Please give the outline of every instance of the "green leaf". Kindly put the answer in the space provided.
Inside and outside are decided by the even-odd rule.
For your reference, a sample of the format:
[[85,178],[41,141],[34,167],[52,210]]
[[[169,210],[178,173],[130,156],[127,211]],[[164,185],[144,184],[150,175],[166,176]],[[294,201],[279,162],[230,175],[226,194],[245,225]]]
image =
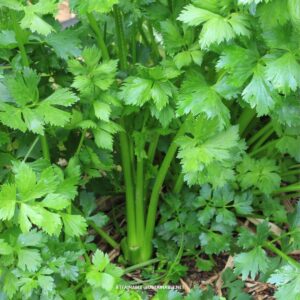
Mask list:
[[253,200],[252,194],[250,193],[244,193],[240,195],[236,195],[234,199],[234,206],[237,213],[241,215],[248,215],[252,213],[253,209],[251,205]]
[[72,30],[66,30],[54,33],[53,33],[49,35],[45,38],[46,43],[50,45],[54,50],[56,52],[57,56],[65,60],[66,60],[71,57],[75,57],[79,55],[80,53],[80,47],[79,47],[81,42],[76,33]]
[[242,274],[242,280],[248,279],[249,274],[251,279],[254,279],[259,272],[266,272],[268,269],[270,263],[269,259],[266,255],[265,251],[260,247],[256,247],[250,251],[245,253],[241,253],[235,256],[234,261],[235,268],[235,272],[238,274]]
[[252,299],[250,295],[249,295],[244,292],[245,284],[242,280],[237,279],[237,276],[235,276],[232,270],[228,268],[226,268],[222,275],[223,283],[222,288],[226,288],[227,292],[228,300],[250,300]]
[[25,204],[21,204],[20,207],[18,217],[18,222],[20,226],[22,232],[29,232],[32,226],[32,225],[29,219],[29,214],[35,220],[39,219],[38,220],[38,224],[39,223],[41,222],[40,218],[41,219],[40,215],[34,215],[34,211],[32,212],[29,206]]
[[41,102],[41,103],[37,109],[36,109],[39,115],[43,116],[44,120],[44,122],[49,124],[53,126],[57,126],[62,127],[66,125],[69,121],[71,117],[70,113],[59,109],[52,106],[46,102]]
[[62,210],[66,208],[70,205],[70,200],[65,197],[65,196],[58,194],[52,193],[54,194],[48,194],[41,203],[44,207],[49,208],[56,210]]
[[79,101],[79,98],[72,92],[69,89],[65,88],[62,88],[55,90],[55,92],[45,99],[43,102],[51,105],[56,105],[65,107],[69,107],[71,106],[78,101]]
[[44,121],[42,117],[40,115],[38,111],[32,109],[24,108],[22,110],[22,114],[26,125],[28,130],[32,131],[34,133],[42,135],[44,134]]
[[13,297],[16,293],[18,290],[18,279],[12,272],[7,272],[4,278],[4,281],[3,290],[7,296],[11,299],[13,299]]
[[160,111],[168,104],[170,96],[171,98],[172,96],[172,86],[167,82],[154,82],[151,89],[151,95],[155,105],[158,110],[159,111]]
[[21,8],[23,8],[21,3],[19,2],[21,1],[15,0],[0,0],[0,7],[6,7],[10,9],[18,11],[23,9]]
[[27,270],[30,272],[34,272],[38,270],[42,263],[42,259],[40,254],[38,250],[34,249],[21,249],[17,251],[18,259],[18,267],[24,271]]
[[237,223],[237,221],[234,213],[225,208],[222,208],[217,210],[216,218],[216,222],[221,224],[225,224],[231,226],[235,226]]
[[92,262],[98,271],[101,272],[105,269],[110,262],[109,257],[108,255],[103,253],[103,252],[98,249],[97,249],[92,258]]
[[82,63],[74,59],[69,61],[69,68],[70,72],[74,74],[75,78],[72,86],[78,90],[84,95],[94,97],[95,91],[96,90],[104,91],[108,90],[113,83],[114,82],[117,68],[117,60],[111,60],[100,63],[101,54],[95,46],[91,48],[85,48],[82,53],[83,59],[84,57],[84,62]]
[[39,275],[38,276],[38,283],[40,287],[41,287],[44,294],[46,294],[50,292],[54,291],[55,286],[54,281],[54,280],[51,276]]
[[57,235],[60,233],[62,226],[61,220],[59,215],[54,213],[50,212],[43,208],[38,206],[30,206],[25,204],[21,204],[19,214],[19,222],[22,232],[28,232],[31,228],[33,223],[34,224],[50,235]]
[[37,101],[38,93],[37,87],[40,80],[40,78],[35,71],[31,69],[26,67],[22,72],[16,72],[15,74],[7,76],[5,79],[5,82],[11,96],[16,101],[17,105],[22,107],[29,103]]
[[63,220],[65,233],[70,236],[78,236],[83,235],[86,231],[87,225],[85,220],[82,216],[78,215],[63,214],[61,215]]
[[291,53],[286,53],[280,57],[273,60],[267,61],[266,72],[266,76],[267,80],[271,81],[274,87],[280,92],[287,94],[291,91],[296,91],[300,84],[300,66],[294,55]]
[[0,121],[5,125],[13,129],[17,129],[23,132],[25,132],[27,128],[26,124],[25,123],[22,118],[21,109],[13,107],[13,106],[3,103],[0,102]]
[[184,9],[179,16],[178,19],[179,20],[189,25],[190,26],[195,26],[200,25],[205,22],[215,17],[217,17],[217,15],[207,10],[195,7],[194,5],[188,5],[184,7]]
[[29,200],[28,197],[34,189],[36,184],[36,176],[34,172],[31,167],[28,164],[22,163],[20,164],[14,168],[16,185],[19,192],[24,200],[24,201]]
[[289,12],[288,5],[288,1],[275,0],[271,0],[268,4],[261,5],[257,7],[257,14],[259,17],[263,28],[272,28],[284,25],[285,24],[290,21],[291,17],[291,15]]
[[243,48],[236,45],[232,45],[225,48],[222,53],[217,63],[216,67],[218,71],[225,70],[228,76],[226,79],[226,84],[232,89],[235,87],[239,89],[243,87],[244,83],[252,76],[254,68],[257,62],[258,57],[258,53],[251,49]]
[[31,230],[30,232],[21,234],[18,237],[18,245],[21,247],[35,246],[39,246],[43,245],[43,237],[44,237],[42,233],[35,230]]
[[275,93],[272,85],[264,79],[264,69],[262,65],[258,65],[254,71],[253,77],[251,81],[243,91],[242,96],[245,101],[250,104],[251,108],[255,108],[259,116],[265,115],[269,113],[274,107],[276,102],[277,94]]
[[99,101],[95,101],[94,103],[93,101],[93,105],[96,117],[101,120],[108,122],[111,113],[111,109],[109,105],[107,103]]
[[187,5],[181,13],[177,19],[191,26],[196,26],[204,23],[200,35],[200,44],[202,49],[207,48],[214,43],[219,44],[226,41],[227,42],[233,39],[237,36],[250,36],[249,23],[247,17],[243,15],[236,13],[232,13],[229,17],[225,18],[218,14],[213,13],[205,9],[199,8],[192,5]]
[[31,197],[35,199],[37,199],[48,194],[53,193],[56,191],[58,184],[59,186],[59,181],[57,175],[52,167],[49,167],[45,169],[44,168],[33,191]]
[[10,142],[10,138],[8,134],[8,133],[0,132],[0,147],[9,143]]
[[214,254],[218,254],[229,249],[229,240],[227,235],[223,234],[221,234],[210,231],[210,232],[205,233],[201,233],[199,237],[201,245],[202,246],[205,253],[209,255]]
[[177,112],[180,115],[192,113],[194,116],[198,116],[199,114],[203,113],[210,119],[218,117],[223,124],[223,125],[228,124],[229,116],[229,112],[228,108],[224,105],[221,99],[213,87],[207,85],[203,77],[199,76],[199,74],[191,74],[183,83],[180,90],[178,103]]
[[0,254],[3,255],[9,255],[13,253],[13,248],[6,242],[2,239],[0,239]]
[[191,55],[189,51],[184,51],[179,53],[174,57],[174,61],[177,67],[180,69],[185,66],[189,66],[191,64],[192,60],[192,59]]
[[127,105],[131,105],[142,106],[148,101],[150,100],[151,96],[151,90],[153,83],[151,80],[141,78],[137,77],[128,77],[124,83],[123,87],[122,85],[121,97]]
[[38,288],[38,284],[37,280],[32,278],[26,277],[21,277],[19,281],[20,289],[21,294],[23,298],[27,299],[31,296],[32,296],[34,290]]
[[3,184],[0,193],[0,220],[9,220],[13,217],[15,212],[16,198],[16,186],[12,184]]
[[87,279],[87,282],[91,285],[95,287],[100,287],[107,291],[111,291],[114,288],[115,284],[115,278],[109,274],[105,273],[100,273],[96,271],[91,271],[86,274]]
[[97,67],[93,72],[93,81],[96,86],[101,90],[103,91],[108,90],[114,81],[115,76],[117,67],[117,60],[111,60],[103,63],[98,66]]
[[235,34],[229,22],[222,17],[221,16],[217,16],[213,18],[212,18],[207,22],[204,25],[200,35],[200,45],[202,49],[207,49],[210,45],[215,43],[219,44],[223,42],[227,42],[231,40],[235,37]]
[[298,1],[296,0],[289,0],[287,1],[288,5],[288,11],[290,16],[293,23],[296,27],[296,28],[300,28],[300,5]]
[[242,163],[239,165],[237,169],[239,173],[238,178],[243,189],[246,189],[253,186],[258,188],[262,192],[268,195],[280,187],[281,178],[278,173],[279,173],[279,168],[275,164],[274,160],[269,160],[266,158],[259,160],[255,160],[248,157],[245,157]]
[[205,208],[198,212],[197,217],[198,221],[204,226],[208,224],[214,216],[216,211],[215,207],[206,206]]
[[11,49],[16,48],[17,44],[17,43],[14,31],[10,30],[1,30],[0,33],[0,47],[2,48],[6,48]]
[[297,162],[300,162],[300,153],[299,149],[300,141],[300,136],[296,137],[286,136],[282,136],[276,144],[276,148],[283,154],[287,153],[293,157]]
[[238,239],[238,245],[243,248],[245,249],[249,249],[254,248],[258,246],[262,246],[267,239],[269,235],[269,227],[268,222],[264,221],[257,226],[256,230],[256,234],[249,230],[245,228],[240,228],[240,233]]
[[176,24],[170,20],[167,20],[160,23],[163,37],[164,44],[168,53],[173,53],[180,49],[185,45],[185,41],[181,34],[180,30]]
[[214,263],[210,260],[209,260],[198,258],[196,262],[196,264],[197,268],[201,271],[211,271],[213,269],[214,265]]
[[268,280],[269,283],[274,284],[277,286],[277,290],[275,294],[277,300],[286,300],[288,296],[288,298],[298,300],[300,299],[300,271],[294,267],[290,265],[286,265],[275,271]]
[[25,14],[23,18],[20,23],[22,28],[26,29],[30,29],[32,32],[36,32],[42,35],[46,35],[50,34],[54,30],[52,26],[42,19],[42,16],[48,14],[52,14],[56,13],[58,7],[56,1],[54,0],[41,0],[35,4],[25,6],[23,10]]
[[41,218],[41,222],[35,222],[36,225],[42,228],[42,230],[49,234],[50,235],[54,235],[58,236],[60,233],[62,228],[62,224],[61,219],[59,215],[55,213],[53,213],[41,207],[35,207],[34,209],[37,214],[40,214]]
[[93,12],[102,13],[109,13],[112,9],[113,5],[117,4],[120,1],[118,0],[101,0],[101,2],[93,0],[88,0],[83,2],[79,0],[75,0],[73,1],[72,1],[74,6],[79,10],[81,14],[87,13],[95,13]]
[[96,145],[100,148],[106,149],[112,151],[113,149],[113,137],[111,133],[99,128],[100,129],[97,129],[93,130],[95,141]]
[[[244,144],[239,142],[238,127],[234,126],[225,131],[221,131],[217,119],[209,120],[205,118],[199,118],[189,125],[189,130],[190,135],[179,138],[178,141],[179,147],[178,158],[181,159],[182,171],[185,175],[185,179],[189,185],[196,184],[211,183],[215,186],[223,186],[228,181],[232,180],[234,174],[232,170],[236,162],[240,160],[240,154],[244,147]],[[201,133],[195,128],[202,128]]]

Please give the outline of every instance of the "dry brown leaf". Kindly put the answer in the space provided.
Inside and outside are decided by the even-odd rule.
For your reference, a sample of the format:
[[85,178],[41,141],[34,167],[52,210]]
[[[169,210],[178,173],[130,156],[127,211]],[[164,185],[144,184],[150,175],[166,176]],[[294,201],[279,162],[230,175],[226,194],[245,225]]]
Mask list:
[[187,283],[182,279],[180,279],[180,284],[181,282],[182,287],[187,295],[188,294],[189,294],[191,290]]

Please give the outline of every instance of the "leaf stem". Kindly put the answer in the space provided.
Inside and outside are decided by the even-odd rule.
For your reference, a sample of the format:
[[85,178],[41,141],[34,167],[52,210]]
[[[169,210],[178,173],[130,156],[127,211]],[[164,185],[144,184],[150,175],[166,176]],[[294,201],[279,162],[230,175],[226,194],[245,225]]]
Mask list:
[[273,194],[277,194],[285,192],[296,192],[300,191],[300,182],[298,183],[293,184],[286,186],[284,186],[273,192]]
[[151,23],[149,22],[148,21],[147,25],[150,36],[151,43],[152,47],[153,54],[155,62],[157,62],[159,59],[160,55],[159,50],[157,45],[157,41],[156,43],[155,38],[153,28]]
[[26,51],[23,41],[23,35],[22,30],[21,28],[14,12],[12,12],[13,26],[15,34],[18,47],[20,51],[22,62],[25,67],[29,67],[30,65],[28,57]]
[[177,178],[175,183],[173,191],[175,194],[179,194],[182,189],[182,188],[184,184],[184,175],[181,171]]
[[295,170],[290,170],[281,174],[282,178],[284,176],[286,177],[292,175],[299,175],[300,173],[300,169],[293,169]]
[[295,260],[286,254],[271,243],[269,242],[265,242],[263,245],[264,248],[266,248],[279,256],[284,260],[298,269],[300,269],[300,263],[299,263]]
[[28,150],[25,156],[24,157],[23,161],[21,162],[26,162],[26,161],[36,145],[39,140],[39,138],[41,137],[37,136]]
[[272,122],[269,122],[253,135],[247,142],[248,145],[250,146],[255,142],[263,135],[269,130],[271,129],[273,125]]
[[253,146],[251,150],[254,151],[260,148],[265,142],[273,133],[274,132],[274,128],[270,128]]
[[158,258],[154,258],[144,262],[131,266],[125,269],[124,270],[124,274],[127,274],[131,272],[142,268],[156,263],[161,261],[162,260]]
[[90,25],[93,30],[94,31],[98,46],[100,49],[102,53],[104,60],[109,60],[109,53],[107,48],[101,31],[93,14],[91,13],[87,13],[87,17]]
[[148,161],[149,159],[150,164],[153,164],[154,159],[156,151],[157,146],[159,141],[159,138],[160,136],[158,132],[153,138],[150,143],[149,146],[147,155],[148,157]]
[[115,249],[119,249],[119,244],[109,235],[102,229],[98,227],[95,223],[91,221],[87,221],[88,223],[99,235],[101,237],[112,247]]
[[84,129],[81,134],[80,140],[78,146],[76,150],[75,155],[79,155],[80,152],[83,145],[84,140],[87,130],[88,129]]
[[239,121],[238,119],[239,129],[240,135],[242,136],[245,131],[246,130],[248,126],[256,115],[256,111],[253,109],[249,107],[248,107],[246,108],[245,108],[240,116]]
[[48,160],[49,162],[51,161],[49,147],[46,135],[44,133],[44,136],[40,136],[41,146],[44,159]]
[[279,140],[273,140],[267,143],[263,146],[254,150],[252,150],[249,154],[251,157],[256,155],[261,152],[273,147],[278,141]]

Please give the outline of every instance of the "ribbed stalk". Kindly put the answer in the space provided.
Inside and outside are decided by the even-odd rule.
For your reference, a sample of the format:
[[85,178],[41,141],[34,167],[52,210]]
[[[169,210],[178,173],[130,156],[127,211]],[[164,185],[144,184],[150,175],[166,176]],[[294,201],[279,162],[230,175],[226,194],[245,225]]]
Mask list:
[[117,5],[114,5],[113,10],[115,23],[116,31],[117,42],[119,59],[120,61],[120,66],[122,70],[127,70],[128,66],[127,59],[127,49],[126,44],[124,31],[123,20],[119,9]]
[[185,130],[185,126],[186,125],[182,124],[175,137],[168,150],[166,154],[159,170],[151,193],[148,211],[146,224],[145,237],[145,241],[142,248],[141,256],[142,260],[146,260],[150,258],[152,254],[152,240],[154,232],[156,217],[157,208],[159,199],[160,192],[171,163],[176,153],[178,146],[176,142],[177,138],[183,134]]
[[145,219],[144,214],[144,161],[142,158],[138,158],[137,161],[136,182],[136,225],[137,238],[139,245],[142,245],[144,241]]
[[[124,176],[125,185],[126,193],[126,208],[127,230],[127,240],[129,256],[132,256],[132,261],[135,261],[138,253],[139,247],[137,236],[136,224],[136,210],[135,205],[134,184],[132,171],[132,166],[131,159],[129,142],[128,137],[126,133],[126,126],[125,121],[122,117],[120,120],[120,125],[123,127],[124,131],[120,132],[120,143],[121,157]],[[113,9],[116,32],[119,60],[121,69],[125,71],[128,67],[127,60],[127,51],[124,33],[123,23],[121,14],[117,5],[115,5]]]
[[[129,155],[129,145],[128,138],[125,132],[120,132],[120,144],[122,164],[125,184],[126,194],[126,208],[127,230],[127,239],[129,248],[133,248],[134,249],[138,247],[137,241],[136,230],[135,206],[135,200],[133,182],[133,178],[132,174],[131,163]],[[121,117],[120,123],[125,129],[125,122]]]

